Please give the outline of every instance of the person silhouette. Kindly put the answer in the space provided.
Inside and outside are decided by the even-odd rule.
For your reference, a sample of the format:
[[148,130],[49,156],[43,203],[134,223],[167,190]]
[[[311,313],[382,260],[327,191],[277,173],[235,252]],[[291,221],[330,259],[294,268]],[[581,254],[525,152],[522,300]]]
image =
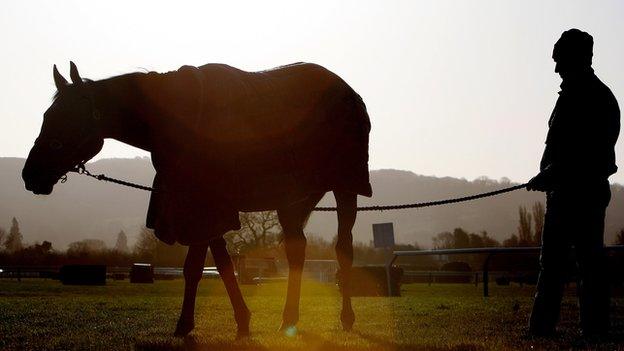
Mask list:
[[558,320],[570,254],[573,247],[580,280],[579,284],[580,324],[584,336],[600,336],[608,333],[610,296],[604,249],[604,217],[611,195],[608,177],[617,171],[614,148],[619,134],[620,124],[620,112],[616,99],[608,87],[597,78],[592,68],[593,36],[576,28],[564,32],[554,46],[552,57],[556,63],[555,70],[562,78],[561,91],[548,123],[549,127],[539,173],[528,182],[527,190],[546,192],[547,202],[540,259],[540,269],[535,298],[529,324],[529,332],[534,335],[545,336],[554,334]]

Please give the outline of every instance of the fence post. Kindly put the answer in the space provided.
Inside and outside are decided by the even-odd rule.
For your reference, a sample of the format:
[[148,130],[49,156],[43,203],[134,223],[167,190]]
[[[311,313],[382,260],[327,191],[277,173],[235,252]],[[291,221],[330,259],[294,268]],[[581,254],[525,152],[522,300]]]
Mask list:
[[394,296],[393,286],[392,281],[392,274],[391,276],[392,270],[392,266],[397,257],[393,251],[392,256],[392,258],[386,263],[386,267],[387,284],[387,288],[388,296]]
[[483,296],[488,298],[489,294],[489,265],[490,259],[494,254],[495,253],[490,253],[486,258],[483,264]]

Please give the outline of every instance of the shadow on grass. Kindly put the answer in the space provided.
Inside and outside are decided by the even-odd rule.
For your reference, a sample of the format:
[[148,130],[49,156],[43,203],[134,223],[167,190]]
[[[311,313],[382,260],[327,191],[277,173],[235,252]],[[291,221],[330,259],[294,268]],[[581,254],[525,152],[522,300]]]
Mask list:
[[449,346],[416,345],[412,344],[397,344],[380,337],[356,331],[355,334],[366,340],[379,346],[379,349],[386,350],[398,350],[402,351],[413,350],[440,351],[480,351],[485,349],[481,346],[472,344],[461,344]]
[[264,351],[268,349],[250,339],[234,340],[230,343],[226,342],[202,342],[196,339],[192,334],[183,338],[174,338],[154,340],[149,341],[143,340],[135,342],[135,350],[140,351],[183,351],[181,350],[203,351],[222,350],[227,351],[231,350],[252,351]]
[[303,345],[294,346],[280,345],[268,347],[262,345],[252,339],[234,340],[231,342],[205,342],[197,340],[194,336],[189,336],[179,339],[168,339],[148,341],[140,341],[135,344],[135,350],[142,351],[208,351],[219,350],[228,351],[232,350],[253,351],[322,351],[326,350],[347,351],[374,351],[378,350],[399,351],[417,350],[434,351],[480,351],[484,349],[476,345],[459,345],[444,347],[414,344],[399,344],[370,335],[358,332],[353,333],[359,336],[373,345],[367,346],[347,345],[335,343],[310,332],[301,331],[299,335],[299,340]]
[[[453,345],[440,345],[405,343],[397,342],[391,339],[360,331],[353,331],[350,335],[360,337],[365,345],[348,345],[354,338],[348,338],[349,334],[336,329],[336,337],[331,340],[310,332],[301,330],[296,340],[289,339],[278,333],[268,338],[261,338],[262,342],[253,338],[227,341],[205,339],[191,335],[184,338],[176,338],[170,337],[136,340],[135,349],[141,351],[209,351],[216,350],[231,351],[235,350],[248,351],[316,351],[328,350],[345,351],[374,351],[378,350],[399,351],[417,350],[434,351],[478,351],[490,349],[487,345],[466,343]],[[607,350],[620,349],[624,342],[624,310],[623,306],[614,306],[614,313],[616,317],[612,319],[612,332],[608,337],[600,339],[587,339],[582,337],[577,330],[570,329],[570,326],[562,328],[562,332],[550,338],[531,337],[527,332],[504,340],[509,349],[527,349],[531,347],[538,349],[590,349]],[[347,344],[333,341],[340,340],[342,333]],[[268,347],[265,340],[270,340]]]
[[524,334],[518,342],[509,342],[509,349],[526,349],[529,347],[541,350],[552,350],[556,349],[575,350],[622,350],[622,345],[624,345],[624,334],[619,333],[599,338],[587,338],[575,333],[557,333],[550,337],[536,337]]
[[[571,349],[608,350],[621,350],[624,343],[624,307],[613,303],[611,307],[611,327],[608,335],[600,337],[583,337],[578,326],[578,320],[568,321],[566,326],[559,326],[557,333],[550,337],[539,337],[530,335],[526,329],[521,337],[521,344],[532,344],[546,348]],[[562,305],[578,313],[578,306],[574,303],[565,303]]]

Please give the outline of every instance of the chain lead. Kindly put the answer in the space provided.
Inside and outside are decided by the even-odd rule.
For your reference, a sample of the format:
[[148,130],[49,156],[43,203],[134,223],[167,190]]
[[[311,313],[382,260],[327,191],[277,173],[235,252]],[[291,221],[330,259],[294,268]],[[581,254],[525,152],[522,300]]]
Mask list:
[[[526,183],[494,191],[477,194],[469,196],[448,199],[435,201],[408,204],[396,205],[357,207],[357,211],[374,211],[395,210],[413,208],[418,208],[443,205],[474,200],[482,198],[489,197],[509,192],[521,189],[526,188],[527,184]],[[156,191],[151,187],[150,187],[121,180],[108,177],[103,174],[96,175],[89,172],[86,168],[84,162],[80,162],[71,172],[73,172],[91,177],[101,181],[106,181],[130,187],[152,192]],[[324,212],[337,211],[337,207],[316,207],[312,210]],[[61,183],[65,183],[67,181],[67,177],[65,174],[61,179]]]

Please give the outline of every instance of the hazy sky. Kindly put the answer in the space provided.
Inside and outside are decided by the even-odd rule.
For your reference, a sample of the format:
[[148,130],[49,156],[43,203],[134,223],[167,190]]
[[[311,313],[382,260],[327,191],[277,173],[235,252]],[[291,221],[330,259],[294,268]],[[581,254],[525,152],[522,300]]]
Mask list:
[[[552,45],[563,31],[575,26],[594,35],[594,67],[598,75],[612,90],[620,102],[624,105],[624,1],[387,1],[300,1],[200,2],[113,1],[97,2],[12,1],[1,4],[0,19],[1,66],[4,83],[0,85],[0,156],[26,156],[39,130],[43,114],[54,92],[52,65],[56,62],[63,74],[68,75],[69,59],[77,63],[83,77],[98,79],[137,70],[170,71],[184,64],[225,63],[247,70],[259,70],[298,61],[314,62],[325,66],[343,77],[366,101],[373,125],[370,149],[371,169],[392,168],[410,170],[420,174],[472,178],[484,175],[497,179],[504,176],[523,182],[536,173],[547,128],[547,120],[556,98],[560,82],[551,59]],[[99,157],[131,157],[147,153],[108,140]],[[612,179],[624,184],[624,142],[620,141],[616,150],[621,170]]]

